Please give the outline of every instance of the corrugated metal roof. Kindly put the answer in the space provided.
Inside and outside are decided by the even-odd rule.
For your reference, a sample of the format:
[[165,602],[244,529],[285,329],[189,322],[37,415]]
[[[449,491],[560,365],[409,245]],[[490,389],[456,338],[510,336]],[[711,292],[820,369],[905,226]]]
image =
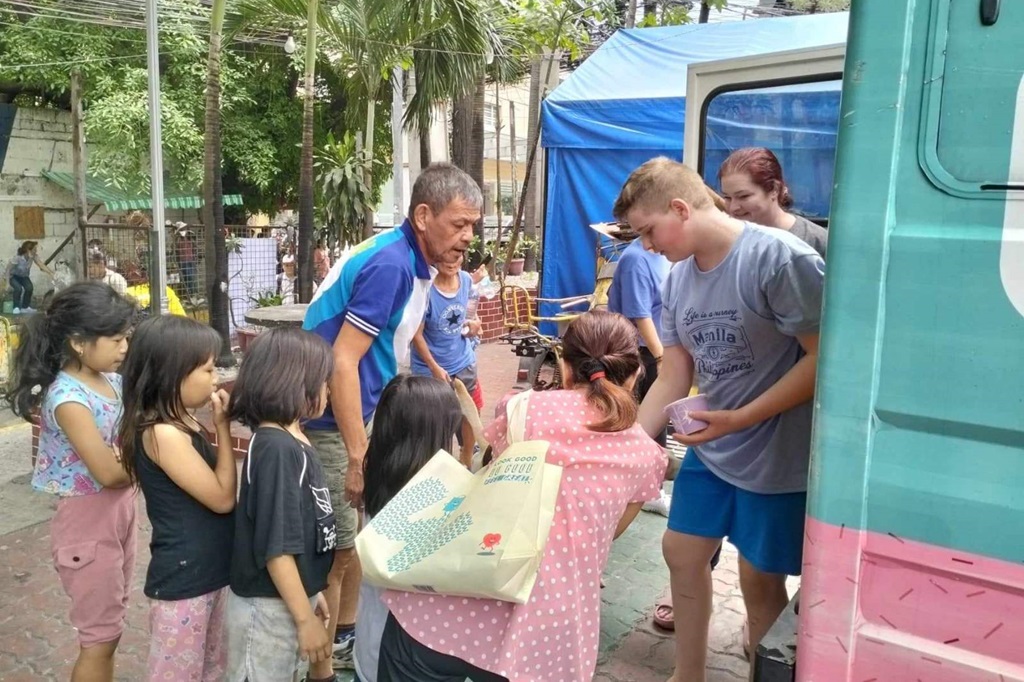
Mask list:
[[[110,186],[96,176],[86,175],[86,195],[88,204],[103,204],[106,212],[114,212],[136,210],[151,210],[153,200],[148,196],[133,196]],[[203,197],[198,194],[165,196],[164,203],[166,209],[200,209],[203,204]],[[69,191],[74,192],[74,178],[72,173],[43,171],[42,176]],[[243,206],[242,195],[227,194],[222,197],[225,206]]]

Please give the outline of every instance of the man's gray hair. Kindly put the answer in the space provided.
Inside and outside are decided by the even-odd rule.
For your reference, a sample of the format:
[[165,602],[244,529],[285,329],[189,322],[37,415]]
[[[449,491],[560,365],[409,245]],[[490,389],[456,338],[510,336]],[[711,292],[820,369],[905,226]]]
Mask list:
[[412,189],[408,215],[412,219],[416,207],[421,204],[426,204],[435,215],[441,212],[453,201],[460,198],[476,208],[481,209],[483,204],[483,197],[479,185],[464,171],[449,163],[434,163],[421,171]]

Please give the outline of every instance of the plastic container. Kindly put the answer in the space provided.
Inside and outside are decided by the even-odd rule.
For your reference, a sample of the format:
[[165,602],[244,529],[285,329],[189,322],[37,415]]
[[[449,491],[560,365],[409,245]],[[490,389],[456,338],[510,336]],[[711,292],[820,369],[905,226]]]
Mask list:
[[[466,309],[466,314],[465,318],[466,322],[478,319],[478,307],[479,299],[475,294],[471,294],[467,302]],[[463,336],[469,336],[469,328],[468,324],[464,324],[462,331]]]
[[496,296],[500,290],[499,284],[491,280],[489,276],[485,275],[481,281],[476,286],[476,293],[479,298],[487,299]]
[[664,411],[669,417],[676,431],[688,435],[698,432],[708,427],[708,423],[690,417],[690,411],[707,411],[709,408],[706,396],[702,394],[698,394],[673,402],[665,407]]

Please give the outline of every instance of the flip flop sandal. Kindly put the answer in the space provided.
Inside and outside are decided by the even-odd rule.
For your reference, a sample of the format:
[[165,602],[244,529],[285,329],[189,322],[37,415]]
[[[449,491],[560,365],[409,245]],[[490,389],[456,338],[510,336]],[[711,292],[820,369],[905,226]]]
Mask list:
[[674,631],[674,611],[670,593],[656,602],[654,612],[652,616],[652,621],[655,626],[663,630],[670,631]]
[[742,632],[742,637],[744,654],[747,661],[751,662],[751,652],[749,628],[749,621],[744,621]]

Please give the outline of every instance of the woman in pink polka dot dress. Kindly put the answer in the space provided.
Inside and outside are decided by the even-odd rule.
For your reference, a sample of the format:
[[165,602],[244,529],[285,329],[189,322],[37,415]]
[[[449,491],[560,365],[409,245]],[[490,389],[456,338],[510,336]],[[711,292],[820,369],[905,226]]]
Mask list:
[[[568,389],[534,393],[529,397],[525,434],[512,434],[513,439],[549,440],[548,461],[563,467],[563,475],[551,531],[535,587],[527,604],[399,592],[386,592],[385,599],[391,611],[381,643],[378,682],[426,682],[470,679],[476,682],[587,682],[593,678],[598,650],[600,610],[600,580],[613,539],[626,529],[645,501],[658,498],[667,462],[660,447],[636,425],[637,407],[631,390],[641,364],[634,327],[621,315],[592,311],[570,324],[563,340],[563,375]],[[486,434],[498,455],[509,445],[508,422],[503,403]]]

